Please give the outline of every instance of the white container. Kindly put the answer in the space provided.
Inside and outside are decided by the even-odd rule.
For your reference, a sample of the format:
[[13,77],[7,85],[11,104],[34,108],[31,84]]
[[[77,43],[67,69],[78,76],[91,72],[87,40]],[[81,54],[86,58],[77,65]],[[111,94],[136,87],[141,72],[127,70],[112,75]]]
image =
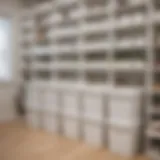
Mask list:
[[52,3],[50,2],[43,2],[45,3],[41,3],[35,7],[34,11],[36,15],[37,14],[47,12],[51,10],[52,8]]
[[27,27],[26,28],[32,29],[34,26],[34,20],[30,19],[29,20],[22,22],[21,27],[23,28]]
[[61,22],[63,20],[63,16],[61,14],[55,13],[51,16],[50,21],[50,23],[54,23],[53,24]]
[[77,92],[67,91],[69,92],[64,92],[63,97],[63,114],[66,116],[79,117],[79,99],[80,97],[78,93]]
[[40,109],[42,106],[43,99],[42,98],[43,94],[42,96],[41,91],[38,87],[34,89],[32,97],[33,97],[33,103],[32,101],[33,105],[33,108],[36,110],[40,110]]
[[78,34],[79,32],[78,28],[74,27],[71,28],[67,27],[65,28],[60,28],[62,29],[57,28],[54,33],[56,35],[54,36],[61,37],[67,37],[73,35],[74,36]]
[[58,97],[59,99],[58,95],[59,94],[55,92],[57,91],[51,89],[47,89],[45,93],[44,94],[44,106],[43,110],[46,112],[53,113],[57,113],[59,110]]
[[31,105],[31,97],[29,91],[27,89],[26,93],[25,102],[25,106],[26,110],[30,110],[31,108],[30,103]]
[[24,34],[21,39],[21,41],[25,41],[32,42],[34,41],[35,37],[34,33],[30,32],[32,33],[26,35]]
[[95,51],[103,50],[107,50],[111,49],[112,45],[109,41],[106,43],[105,43],[101,41],[102,42],[88,42],[84,44],[79,45],[79,49],[82,51],[94,51],[97,50]]
[[87,119],[99,121],[102,121],[103,120],[104,112],[104,108],[103,95],[99,94],[96,94],[89,93],[85,94],[83,101],[84,105],[84,118]]
[[142,1],[136,0],[130,0],[130,2],[129,3],[134,6],[138,6],[143,4],[148,2],[146,1],[148,0],[140,0]]
[[96,123],[92,122],[94,123],[86,122],[84,124],[84,139],[87,143],[96,147],[102,147],[103,145],[103,129],[102,125],[101,125],[97,123]]
[[34,111],[38,109],[40,104],[39,102],[40,100],[40,94],[38,89],[35,88],[31,89],[31,88],[27,91],[26,102],[26,106],[27,110]]
[[40,120],[39,113],[37,112],[28,112],[26,115],[27,124],[31,127],[35,128],[39,128],[40,126]]
[[108,140],[110,152],[111,151],[115,153],[120,154],[122,156],[132,157],[133,156],[138,152],[139,146],[138,141],[139,143],[139,130],[140,130],[138,125],[126,125],[128,124],[122,125],[115,125],[113,124],[109,126],[108,131]]
[[117,61],[116,64],[113,64],[114,69],[121,71],[124,70],[131,70],[129,71],[134,70],[139,70],[137,71],[142,70],[146,69],[145,68],[145,63],[142,61],[134,60],[136,61]]
[[138,125],[140,120],[141,106],[141,98],[142,98],[140,90],[125,88],[127,89],[120,89],[116,88],[118,89],[112,91],[111,96],[108,104],[109,120],[120,122],[118,121],[122,122],[122,123],[127,121],[127,122],[132,124],[134,123],[138,123]]
[[57,133],[59,130],[59,124],[58,117],[56,115],[49,113],[45,113],[43,119],[43,125],[45,130],[50,132]]
[[80,134],[80,129],[79,126],[80,128],[79,121],[78,119],[70,118],[68,117],[67,119],[67,117],[63,119],[63,127],[64,135],[69,138],[74,139],[78,139]]
[[109,30],[111,26],[111,23],[109,22],[103,21],[105,22],[97,23],[92,23],[83,25],[81,29],[82,33],[95,32],[103,32]]

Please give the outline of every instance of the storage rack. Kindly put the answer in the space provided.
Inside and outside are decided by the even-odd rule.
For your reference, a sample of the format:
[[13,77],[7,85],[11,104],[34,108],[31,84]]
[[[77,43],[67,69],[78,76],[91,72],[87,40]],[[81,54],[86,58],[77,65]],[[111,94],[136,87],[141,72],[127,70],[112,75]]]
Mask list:
[[34,42],[34,22],[33,15],[30,13],[26,11],[24,11],[20,21],[21,27],[21,34],[20,45],[22,46],[21,48],[21,52],[23,53],[21,57],[22,57],[21,70],[21,74],[23,75],[22,77],[22,81],[28,81],[30,78],[30,72],[29,72],[31,68],[30,66],[31,64],[31,60],[33,56],[31,53],[32,53],[32,50]]
[[[20,106],[22,110],[23,113],[20,114],[24,114],[26,108],[23,107],[26,105],[24,101],[26,96],[26,89],[32,77],[32,61],[33,57],[32,52],[34,44],[35,28],[34,23],[34,19],[33,12],[28,10],[29,9],[23,9],[21,13],[20,22],[20,43],[19,41],[20,47],[21,56],[20,67],[21,65],[20,70],[21,77],[19,87],[19,93],[18,91],[19,97],[19,102],[21,106]],[[27,3],[26,5],[28,5]],[[28,113],[28,110],[27,111]]]
[[151,64],[150,70],[151,74],[150,83],[149,87],[150,86],[149,90],[150,90],[149,96],[151,97],[149,104],[148,115],[148,127],[147,131],[148,141],[148,152],[149,156],[156,160],[160,159],[160,134],[159,129],[160,125],[159,120],[160,115],[159,108],[159,91],[158,87],[159,81],[159,72],[158,67],[159,55],[159,25],[160,25],[158,16],[159,16],[160,3],[156,0],[154,0],[152,4],[150,4],[150,13],[152,18],[149,25],[150,25],[150,39],[151,37],[150,47],[149,49],[151,53],[153,53],[150,57],[150,66]]
[[[78,126],[79,131],[73,131],[75,138],[80,137],[85,137],[82,124],[90,125],[90,131],[97,127],[97,134],[101,135],[105,133],[107,110],[105,106],[106,100],[106,91],[111,86],[127,88],[142,88],[147,98],[146,105],[149,106],[147,112],[147,119],[149,124],[147,128],[147,148],[148,153],[152,153],[152,146],[150,140],[154,136],[151,123],[150,113],[154,114],[151,105],[153,92],[155,95],[155,88],[152,87],[154,74],[158,72],[158,67],[154,68],[154,52],[157,56],[154,45],[155,27],[158,23],[159,11],[155,9],[154,2],[157,0],[71,0],[37,1],[35,0],[26,5],[25,10],[30,10],[23,12],[26,16],[30,16],[33,21],[34,27],[34,32],[31,37],[27,33],[26,35],[31,42],[33,47],[28,50],[23,50],[23,53],[29,53],[32,60],[31,71],[31,77],[30,86],[33,90],[38,87],[38,92],[43,93],[38,98],[42,107],[39,114],[43,117],[48,116],[47,121],[52,120],[56,127],[53,129],[63,133],[70,134],[63,122],[72,126]],[[94,111],[90,106],[94,106],[92,101],[97,98],[98,100],[94,102],[103,107],[99,110],[106,112],[97,119],[98,116],[88,114]],[[56,105],[52,108],[52,113],[56,116],[42,114],[47,107],[49,112],[51,102]],[[43,38],[48,42],[44,45],[37,43],[37,37]],[[38,33],[38,28],[41,24],[46,32],[41,35],[42,30]],[[72,103],[72,106],[64,107],[63,103]],[[26,21],[23,26],[31,26]],[[156,94],[159,94],[159,89],[156,89]],[[82,102],[87,107],[81,107]],[[82,100],[86,97],[91,100]],[[46,96],[52,93],[52,97]],[[97,125],[93,127],[95,121]],[[37,19],[41,19],[40,23]],[[24,35],[22,39],[26,37]]]

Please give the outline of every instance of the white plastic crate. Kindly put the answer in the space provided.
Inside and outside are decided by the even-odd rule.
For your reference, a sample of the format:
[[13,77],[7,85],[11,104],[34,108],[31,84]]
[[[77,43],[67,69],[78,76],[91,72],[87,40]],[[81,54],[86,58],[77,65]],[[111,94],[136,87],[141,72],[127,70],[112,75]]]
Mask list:
[[146,44],[146,39],[142,37],[137,37],[139,38],[130,38],[132,39],[129,38],[117,40],[116,45],[117,49],[127,49],[140,48],[144,48],[147,43]]
[[109,30],[111,27],[111,22],[109,21],[110,22],[106,21],[103,21],[105,22],[97,23],[92,23],[83,25],[81,29],[82,32],[84,33],[88,32],[86,33],[90,32],[88,33],[92,32],[90,33],[95,32],[103,32]]
[[127,122],[132,124],[134,123],[138,123],[138,125],[140,120],[141,106],[141,98],[142,98],[140,90],[125,88],[127,89],[120,89],[116,88],[118,89],[114,90],[113,91],[109,101],[108,108],[109,116],[109,120],[115,121],[119,122],[119,121],[123,123],[123,122],[127,121]]
[[67,116],[78,117],[79,117],[79,103],[80,97],[78,93],[76,92],[74,92],[70,91],[72,92],[67,91],[69,92],[64,92],[63,97],[63,114]]
[[124,60],[126,61],[117,61],[116,64],[112,65],[114,66],[112,67],[118,71],[119,69],[119,71],[126,70],[135,70],[139,71],[140,70],[144,70],[145,68],[145,63],[142,61],[133,61],[135,60],[130,61],[126,60],[128,61]]
[[86,122],[84,124],[84,139],[87,143],[92,145],[96,147],[102,147],[103,145],[103,129],[102,125],[101,125],[97,123],[96,123],[92,122],[94,123]]
[[25,28],[29,28],[30,29],[34,28],[34,20],[32,19],[28,19],[30,20],[27,20],[23,22],[19,25],[21,25],[21,27]]
[[33,96],[32,94],[33,98],[33,106],[35,110],[40,110],[40,108],[41,108],[43,104],[41,103],[43,102],[42,99],[43,94],[42,96],[41,91],[39,88],[35,88],[33,92]]
[[78,139],[79,138],[80,128],[78,127],[80,127],[79,123],[79,119],[69,118],[68,119],[67,117],[63,119],[63,128],[64,134],[65,136],[70,138],[73,139]]
[[55,30],[54,35],[58,37],[62,37],[75,36],[79,34],[79,32],[78,28],[74,27],[70,28],[69,27],[67,28],[63,28],[59,29],[59,28]]
[[26,91],[26,95],[25,104],[27,110],[29,110],[33,107],[31,107],[32,103],[31,104],[32,100],[32,97],[30,93],[31,93],[30,88],[29,90],[29,86]]
[[50,112],[54,113],[57,113],[59,110],[58,97],[59,99],[57,91],[51,89],[47,89],[44,94],[44,108],[43,108],[45,112],[47,112],[52,113]]
[[57,116],[51,113],[44,113],[43,118],[43,126],[46,131],[57,133],[59,130],[59,121]]
[[26,110],[30,110],[31,106],[30,107],[31,101],[31,97],[28,90],[26,92],[25,102],[25,106]]
[[26,99],[26,106],[27,110],[32,110],[33,111],[38,110],[41,104],[40,105],[41,96],[40,98],[40,93],[37,87],[37,90],[36,88],[30,89],[32,88],[28,89]]
[[35,92],[35,96],[34,100],[33,100],[35,105],[35,109],[38,111],[43,111],[44,106],[45,108],[44,103],[44,89],[37,87],[36,91]]
[[47,12],[51,10],[52,8],[52,3],[50,2],[43,2],[45,3],[40,3],[37,5],[36,6],[34,9],[35,14],[40,13]]
[[84,107],[84,118],[87,119],[99,121],[102,121],[103,120],[104,108],[103,95],[99,94],[86,93],[84,97],[84,105],[83,103]]
[[124,16],[117,20],[116,22],[116,26],[114,27],[119,28],[124,28],[137,26],[142,25],[144,25],[146,21],[145,16],[142,14],[138,14],[140,13],[130,16],[126,15],[128,16]]
[[118,154],[122,156],[132,157],[133,156],[138,152],[139,146],[139,132],[140,128],[139,125],[121,124],[114,125],[113,123],[109,125],[108,130],[108,139],[109,147],[110,151],[111,151]]
[[35,128],[39,128],[40,126],[40,120],[39,113],[37,112],[28,112],[26,115],[27,124],[31,127]]

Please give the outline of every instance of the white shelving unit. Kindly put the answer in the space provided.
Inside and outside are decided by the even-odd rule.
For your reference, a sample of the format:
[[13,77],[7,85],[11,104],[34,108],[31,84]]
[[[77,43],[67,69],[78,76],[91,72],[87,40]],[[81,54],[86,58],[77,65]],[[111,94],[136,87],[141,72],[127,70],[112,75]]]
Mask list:
[[148,77],[149,83],[149,98],[150,96],[149,102],[149,106],[147,116],[148,114],[148,127],[146,132],[148,137],[147,146],[148,155],[153,159],[157,160],[160,159],[160,133],[158,128],[160,127],[159,120],[160,115],[158,111],[157,113],[155,112],[159,107],[159,96],[160,96],[158,91],[159,89],[158,85],[159,81],[158,74],[159,73],[157,69],[158,64],[159,60],[158,58],[159,50],[158,44],[159,42],[159,23],[157,19],[157,16],[159,12],[160,8],[160,4],[158,1],[154,0],[153,3],[150,3],[149,9],[151,20],[148,22],[150,42],[148,50],[148,52],[152,53],[149,58],[150,67],[149,71],[150,77]]
[[[142,110],[147,110],[147,121],[148,125],[146,133],[147,137],[147,151],[153,155],[151,141],[154,136],[159,134],[153,128],[150,117],[155,110],[152,103],[153,94],[159,94],[159,86],[153,87],[153,80],[154,74],[159,72],[158,65],[154,68],[154,56],[158,51],[159,38],[154,44],[155,37],[155,32],[160,24],[159,18],[160,12],[156,7],[160,5],[154,5],[155,0],[85,0],[53,0],[43,2],[37,1],[31,1],[28,9],[24,9],[22,19],[23,19],[21,27],[23,29],[21,42],[27,42],[27,45],[23,45],[22,50],[22,56],[30,58],[31,62],[28,66],[22,66],[23,70],[29,70],[30,80],[28,84],[29,88],[33,87],[39,98],[35,104],[38,108],[36,114],[33,114],[33,104],[27,102],[27,111],[29,105],[29,116],[36,117],[38,113],[45,121],[42,126],[51,131],[62,133],[71,138],[83,138],[88,142],[99,146],[103,146],[109,121],[108,105],[112,98],[112,88],[122,89],[133,89],[138,88],[143,90],[144,95],[147,100],[147,107]],[[90,140],[92,131],[95,137]],[[32,96],[32,101],[36,101],[36,97]],[[49,124],[50,120],[53,122],[51,126]],[[34,92],[30,89],[29,93]]]

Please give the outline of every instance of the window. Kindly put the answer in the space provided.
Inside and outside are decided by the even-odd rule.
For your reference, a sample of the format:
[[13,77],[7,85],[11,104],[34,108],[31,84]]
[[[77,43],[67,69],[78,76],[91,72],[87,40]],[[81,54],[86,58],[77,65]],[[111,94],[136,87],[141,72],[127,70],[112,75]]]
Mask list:
[[11,26],[10,21],[7,19],[0,18],[0,81],[7,81],[11,79],[11,42],[10,44],[11,36],[10,38],[11,34],[11,28],[10,28]]

